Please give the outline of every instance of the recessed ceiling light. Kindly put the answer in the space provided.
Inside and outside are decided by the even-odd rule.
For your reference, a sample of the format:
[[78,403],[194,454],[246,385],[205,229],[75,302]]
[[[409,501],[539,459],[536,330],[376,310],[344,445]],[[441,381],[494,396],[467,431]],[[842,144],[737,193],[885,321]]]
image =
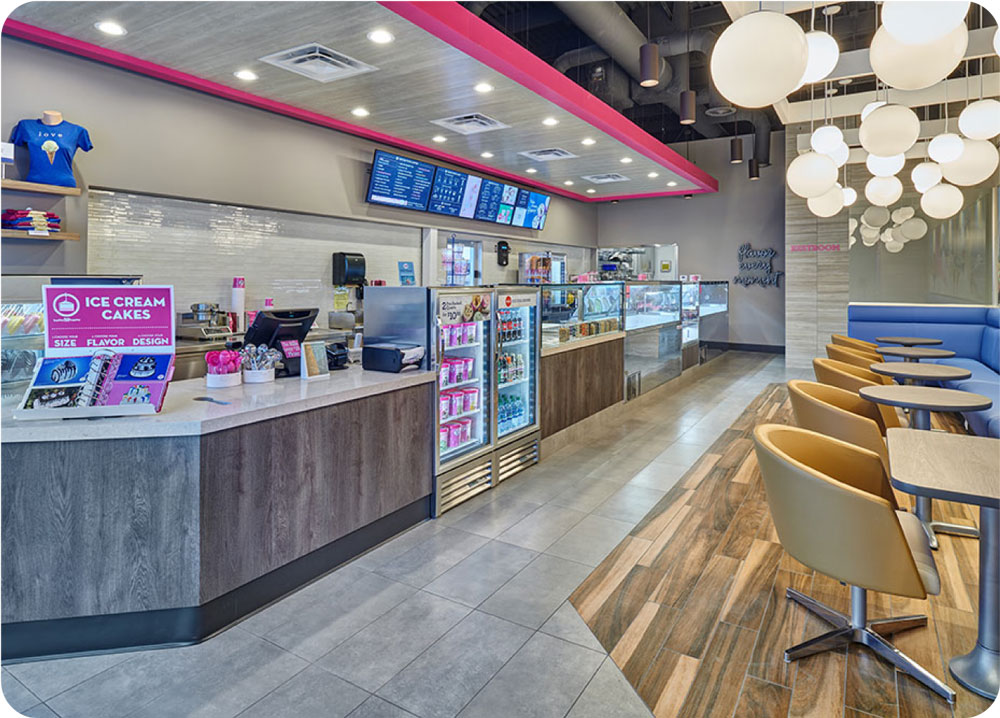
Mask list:
[[621,163],[626,164],[630,163],[633,161],[631,157],[622,157],[620,161]]
[[494,153],[487,151],[483,152],[479,155],[483,158],[489,159],[494,157]]
[[565,182],[564,180],[564,185],[569,186],[575,185],[573,184],[575,183],[571,180],[566,180]]
[[592,188],[589,188],[585,191],[589,194],[592,194],[596,192],[596,190]]
[[675,181],[671,181],[667,182],[667,184],[668,187],[673,187],[677,186],[678,183]]
[[529,173],[533,174],[537,172],[537,169],[533,167],[530,167],[526,169],[526,172]]
[[254,81],[258,79],[258,75],[254,72],[250,70],[246,69],[240,69],[233,73],[235,77],[241,80],[246,81]]
[[654,179],[652,178],[656,178],[660,175],[656,172],[649,172],[647,176],[649,178]]
[[360,118],[369,116],[370,112],[366,108],[362,107],[357,107],[351,110],[351,114],[355,116]]
[[490,84],[485,82],[480,82],[473,87],[476,92],[485,94],[493,91],[494,87]]
[[395,39],[392,33],[384,29],[376,29],[367,33],[367,38],[372,42],[378,44],[386,44],[390,43]]
[[559,120],[553,117],[547,117],[542,121],[543,125],[548,126],[554,126],[559,124]]
[[588,146],[592,145],[596,143],[596,140],[593,139],[588,137],[581,140],[581,144]]
[[127,32],[123,26],[113,21],[100,21],[95,23],[95,27],[100,31],[108,35],[121,36],[125,35]]
[[431,139],[435,142],[438,143],[442,143],[446,141],[447,139],[445,136],[441,135],[436,135]]

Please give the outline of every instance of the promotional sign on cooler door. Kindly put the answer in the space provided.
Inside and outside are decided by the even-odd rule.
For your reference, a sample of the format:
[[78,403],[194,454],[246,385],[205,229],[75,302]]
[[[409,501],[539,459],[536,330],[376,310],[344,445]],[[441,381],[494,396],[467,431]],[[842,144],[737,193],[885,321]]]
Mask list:
[[78,356],[107,348],[119,354],[150,353],[160,354],[175,353],[173,286],[94,286],[48,285],[43,287],[43,297],[45,317],[45,355],[50,356]]
[[450,325],[463,322],[483,321],[489,318],[491,294],[444,294],[439,297],[438,316],[442,325]]
[[500,309],[511,309],[525,307],[535,306],[536,302],[537,294],[533,292],[531,293],[526,293],[502,295],[498,296],[498,304]]

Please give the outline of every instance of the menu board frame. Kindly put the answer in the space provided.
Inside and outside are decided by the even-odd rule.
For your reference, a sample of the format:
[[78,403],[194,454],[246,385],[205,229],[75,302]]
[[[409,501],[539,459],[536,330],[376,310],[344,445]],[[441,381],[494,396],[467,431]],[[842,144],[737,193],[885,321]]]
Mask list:
[[[366,197],[368,203],[400,209],[415,211],[427,211],[434,182],[437,166],[426,161],[378,149],[374,152]],[[430,181],[426,193],[426,199],[421,207],[417,201],[417,207],[406,204],[401,204],[373,199],[376,179],[375,168],[380,155],[399,159],[429,168],[430,172]]]

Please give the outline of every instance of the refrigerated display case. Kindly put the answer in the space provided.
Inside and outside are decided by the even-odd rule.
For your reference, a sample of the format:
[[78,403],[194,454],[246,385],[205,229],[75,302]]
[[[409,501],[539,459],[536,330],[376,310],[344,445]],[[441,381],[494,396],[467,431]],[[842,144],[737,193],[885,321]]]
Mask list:
[[0,305],[0,314],[2,314],[2,348],[0,354],[2,361],[1,378],[3,403],[18,403],[34,374],[36,365],[44,352],[44,307],[39,301],[3,301]]
[[625,287],[626,304],[625,321],[626,332],[681,321],[681,308],[680,285],[675,282],[653,282],[626,282]]
[[700,286],[699,329],[700,359],[702,363],[722,353],[729,347],[729,330],[728,299],[729,285],[728,281],[703,281]]
[[586,284],[554,284],[541,288],[542,343],[544,347],[552,347],[598,335],[621,331],[623,326],[622,305],[622,284],[617,282]]
[[495,475],[498,483],[537,462],[540,436],[539,413],[538,374],[540,350],[539,290],[522,287],[497,287],[496,294],[495,327],[496,355],[495,384],[496,388],[495,409],[496,458]]
[[625,390],[625,400],[634,398],[681,374],[681,285],[677,282],[637,282],[625,283]]

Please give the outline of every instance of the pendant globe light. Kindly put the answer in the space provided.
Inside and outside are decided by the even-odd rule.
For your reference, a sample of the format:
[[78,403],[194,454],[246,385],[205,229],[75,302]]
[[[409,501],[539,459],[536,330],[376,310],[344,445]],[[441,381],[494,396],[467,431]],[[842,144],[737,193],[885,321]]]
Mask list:
[[863,148],[870,153],[882,157],[887,157],[904,153],[914,145],[920,134],[920,121],[911,108],[900,105],[888,104],[874,110],[862,122],[859,129],[859,139]]
[[859,231],[863,242],[867,246],[871,246],[879,240],[880,232],[878,229],[862,225]]
[[909,241],[919,240],[925,236],[928,230],[927,223],[921,218],[914,217],[907,220],[900,225],[900,230],[904,237]]
[[930,158],[939,164],[944,164],[958,159],[964,151],[964,143],[961,137],[955,133],[945,132],[934,137],[930,142],[928,146],[928,154]]
[[856,243],[856,239],[853,235],[849,235],[848,239],[848,243],[849,249],[853,247]]
[[858,219],[851,217],[849,220],[849,235],[852,235],[858,226]]
[[725,29],[716,42],[710,60],[710,73],[715,86],[725,98],[737,105],[750,108],[761,108],[778,102],[799,86],[808,62],[808,43],[801,27],[797,22],[782,13],[762,10],[742,16]]
[[862,236],[862,244],[867,247],[871,247],[878,242],[878,237],[877,234],[874,238],[870,238]]
[[964,22],[944,36],[928,43],[919,45],[906,45],[899,42],[882,27],[875,33],[869,52],[871,66],[877,77],[891,87],[902,90],[918,90],[927,88],[945,79],[957,67],[964,57],[968,42],[968,32]]
[[832,152],[824,153],[832,159],[838,168],[843,167],[848,161],[850,154],[850,150],[848,146],[845,142],[841,142]]
[[916,190],[922,194],[941,181],[943,176],[940,165],[935,162],[925,161],[915,166],[911,172],[911,179]]
[[950,184],[942,183],[933,187],[923,194],[920,203],[922,211],[928,216],[935,219],[946,219],[958,213],[962,208],[964,201],[964,197],[960,189]]
[[806,67],[799,85],[816,83],[826,78],[833,70],[839,60],[840,54],[839,46],[835,39],[826,31],[813,31],[806,33],[806,39],[808,46],[808,58]]
[[890,213],[885,207],[879,206],[874,206],[866,209],[862,216],[862,222],[871,227],[878,229],[890,221]]
[[905,154],[899,154],[888,157],[882,157],[875,155],[869,154],[866,160],[866,166],[870,173],[877,177],[886,177],[896,175],[903,167],[905,163]]
[[924,45],[942,37],[963,23],[971,3],[954,0],[940,1],[886,0],[883,5],[881,14],[882,22],[887,32],[897,41],[906,45]]
[[873,101],[865,105],[860,114],[860,118],[862,122],[876,109],[885,105],[888,104],[886,101]]
[[811,198],[807,200],[807,207],[814,215],[825,218],[833,216],[840,212],[844,205],[844,199],[843,190],[840,184],[837,183],[825,193],[817,197]]
[[880,239],[883,243],[887,243],[892,241],[892,228],[887,228],[880,233]]
[[866,183],[865,190],[865,197],[874,205],[882,207],[887,207],[899,200],[902,195],[903,189],[902,184],[898,178],[894,176],[888,177],[873,177]]
[[903,207],[894,210],[891,214],[891,220],[894,224],[899,225],[914,216],[915,212],[914,208],[909,206]]
[[970,186],[978,184],[988,179],[995,171],[1000,163],[1000,154],[991,142],[984,140],[963,140],[964,150],[956,160],[942,164],[941,168],[944,179],[953,184],[961,186]]
[[786,175],[787,186],[797,195],[807,199],[818,197],[831,189],[837,181],[837,168],[834,162],[830,157],[813,151],[809,151],[796,157],[789,165]]
[[845,187],[843,190],[843,205],[846,207],[852,206],[857,199],[857,192],[851,187]]
[[885,244],[885,248],[888,252],[893,253],[898,253],[902,251],[906,244],[895,240],[891,240]]
[[1000,134],[1000,102],[993,99],[981,99],[969,104],[959,115],[958,125],[961,132],[971,140],[989,140]]
[[842,131],[834,125],[825,125],[816,129],[811,135],[810,142],[812,149],[821,154],[831,155],[842,144],[844,144]]

